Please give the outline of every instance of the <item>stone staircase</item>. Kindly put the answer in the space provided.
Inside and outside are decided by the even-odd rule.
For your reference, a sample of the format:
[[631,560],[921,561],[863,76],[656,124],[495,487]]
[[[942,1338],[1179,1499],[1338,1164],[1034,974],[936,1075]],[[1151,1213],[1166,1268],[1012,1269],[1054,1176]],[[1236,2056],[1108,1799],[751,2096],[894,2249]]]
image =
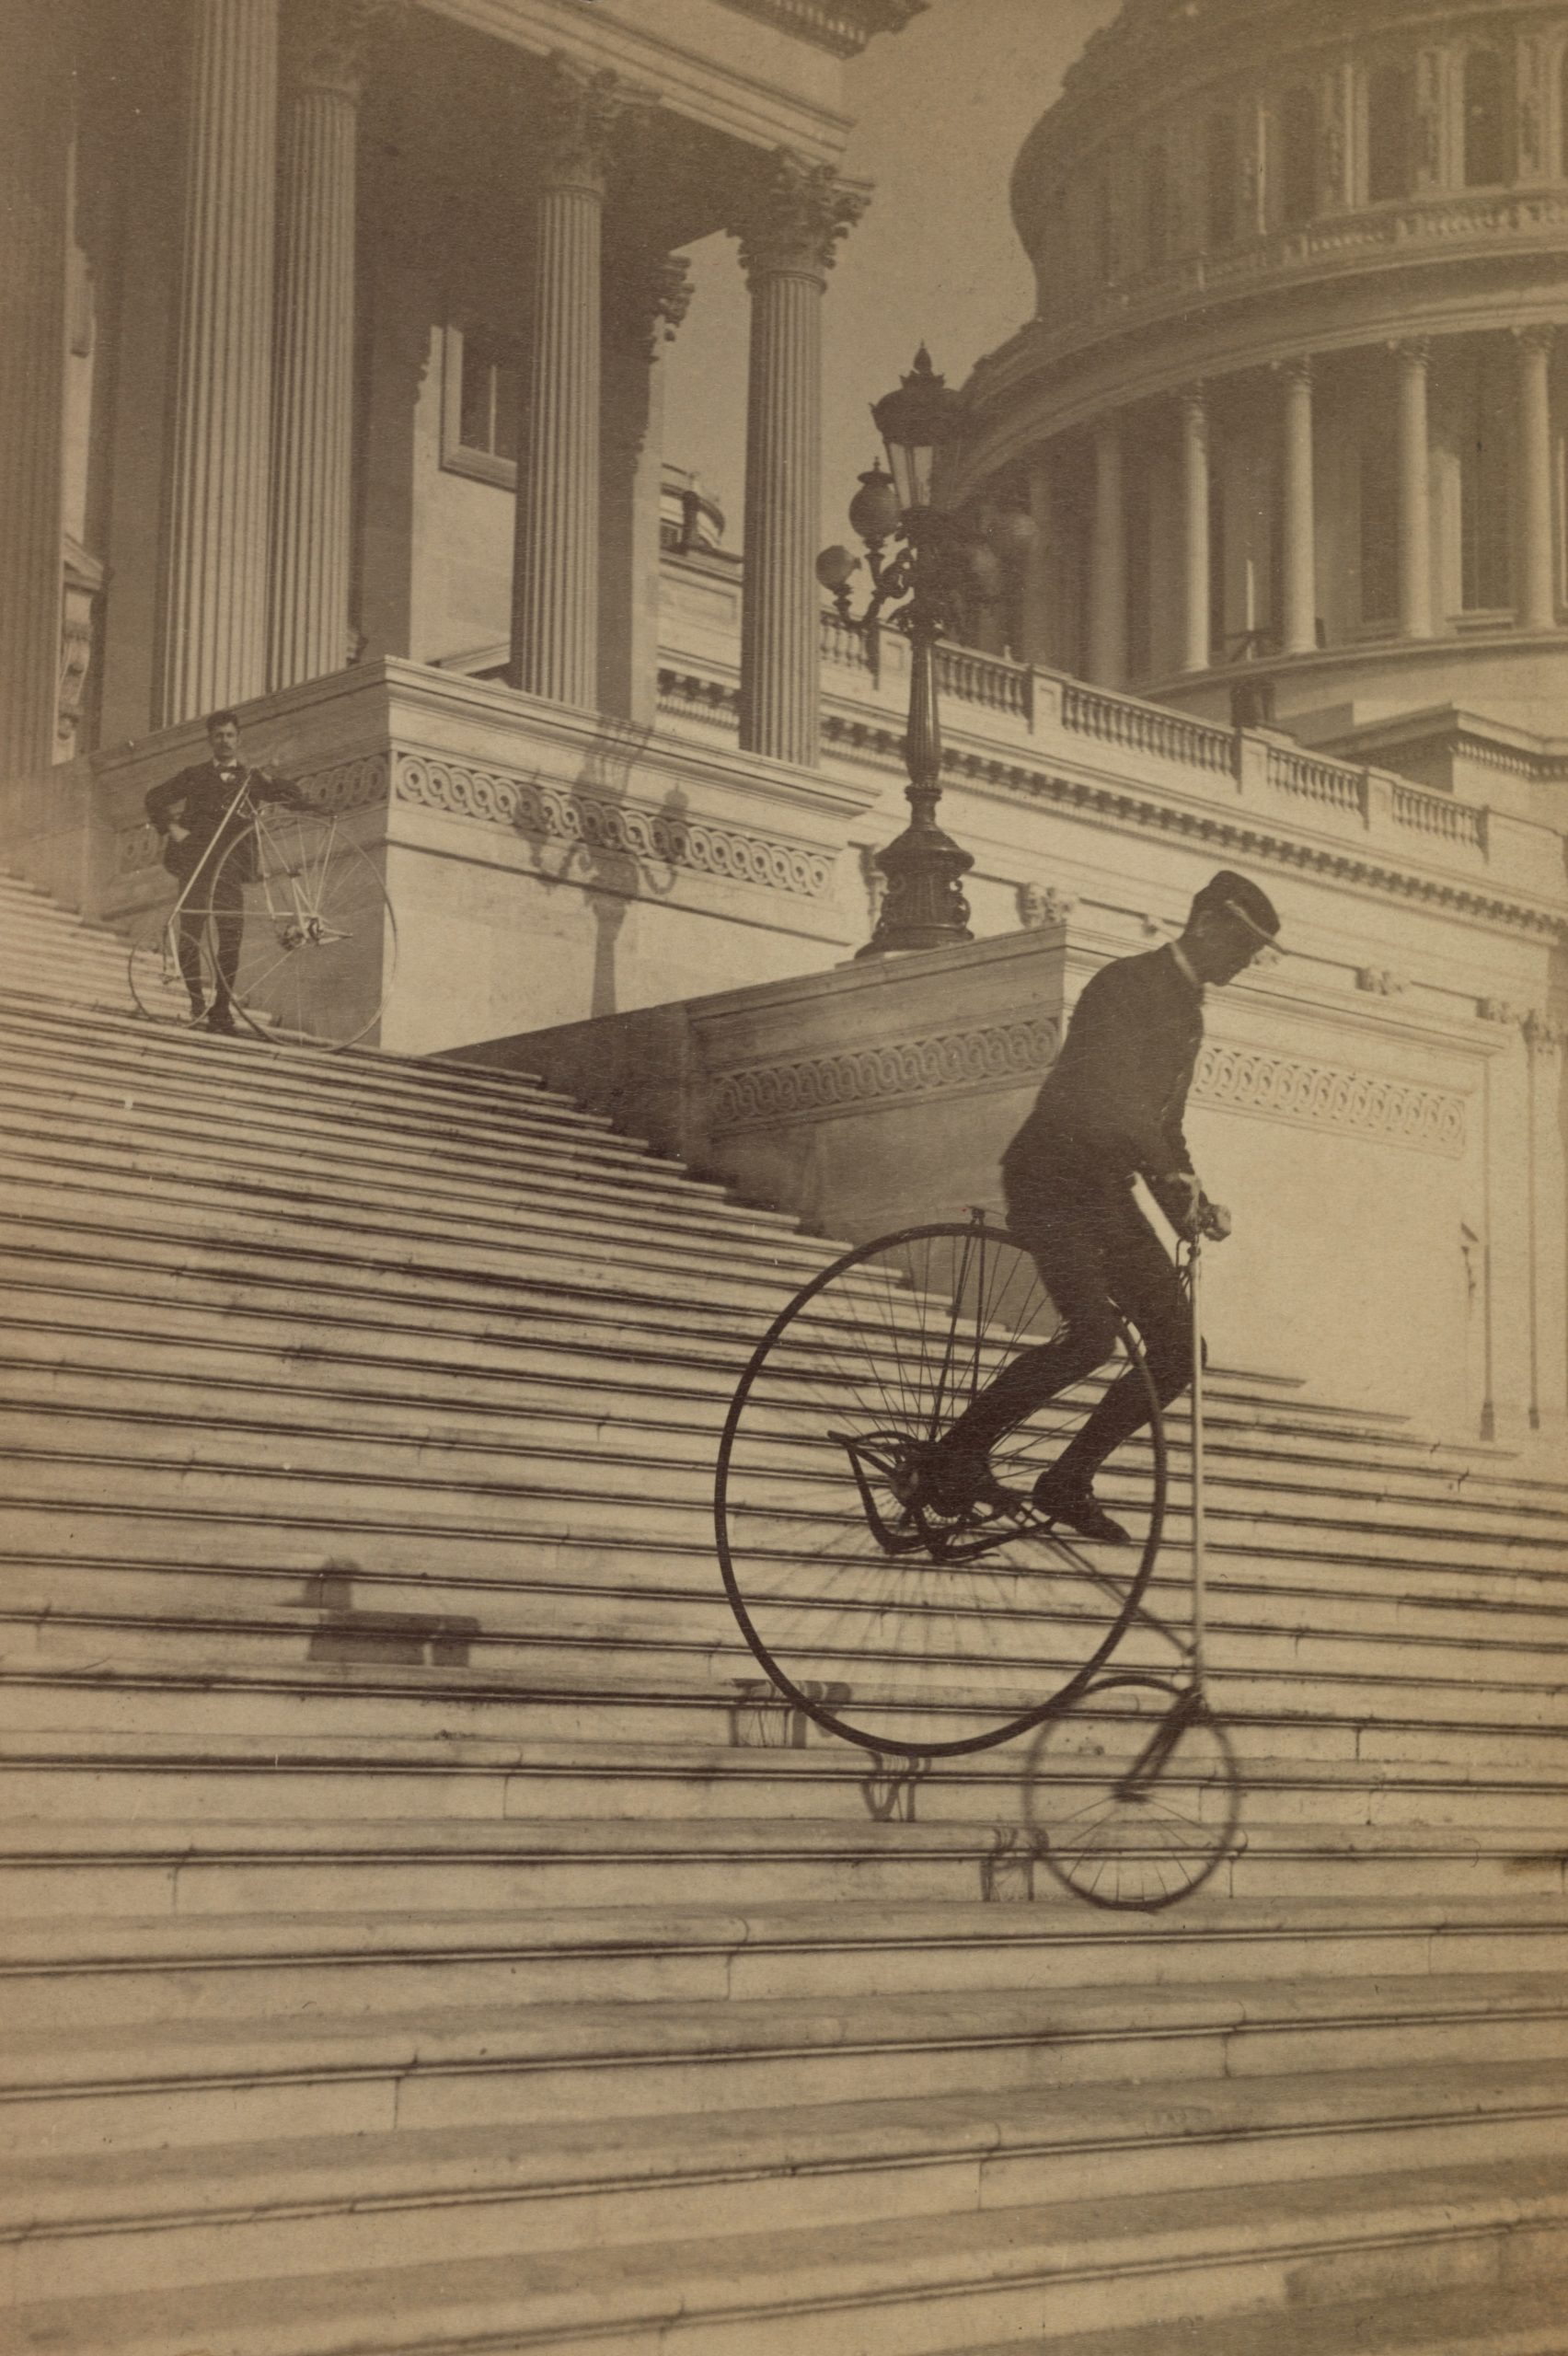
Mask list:
[[1246,1766],[1245,1845],[1187,1907],[1160,1917],[1099,1913],[1060,1894],[1021,1850],[1019,1747],[902,1781],[767,1704],[721,1595],[708,1505],[715,1434],[750,1339],[832,1248],[727,1200],[546,1091],[456,1065],[315,1055],[156,1029],[127,1015],[119,947],[20,886],[0,884],[4,1406],[0,2274],[17,2356],[1562,2356],[1568,2256],[1567,1493],[1522,1477],[1500,1450],[1433,1446],[1394,1421],[1341,1415],[1281,1380],[1221,1373],[1214,1383],[1214,1681]]

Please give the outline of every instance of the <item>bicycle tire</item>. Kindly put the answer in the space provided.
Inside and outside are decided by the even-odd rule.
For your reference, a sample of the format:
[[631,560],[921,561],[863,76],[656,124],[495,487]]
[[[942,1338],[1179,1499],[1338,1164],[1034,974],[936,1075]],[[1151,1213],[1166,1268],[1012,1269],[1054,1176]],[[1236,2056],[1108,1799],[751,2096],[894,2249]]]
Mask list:
[[[166,1025],[190,1028],[203,1021],[204,1005],[192,1005],[179,963],[176,937],[177,905],[142,912],[132,930],[128,957],[128,981],[133,1004],[142,1015]],[[205,923],[192,918],[206,999],[212,996],[213,967]]]
[[[1091,1679],[1053,1710],[1035,1738],[1025,1780],[1026,1806],[1036,1854],[1059,1883],[1087,1902],[1107,1911],[1159,1911],[1195,1894],[1236,1851],[1242,1784],[1228,1734],[1200,1692],[1155,1675],[1126,1670]],[[1162,1735],[1166,1742],[1142,1780],[1132,1771]]]
[[[934,1523],[918,1500],[920,1454],[1022,1341],[1045,1337],[1057,1322],[1032,1261],[1002,1229],[974,1219],[911,1227],[845,1253],[787,1302],[755,1346],[732,1396],[719,1449],[714,1495],[716,1541],[726,1593],[747,1646],[784,1700],[823,1729],[872,1751],[925,1760],[988,1749],[1028,1731],[1107,1658],[1138,1605],[1157,1553],[1165,1500],[1165,1442],[1157,1398],[1134,1334],[1122,1324],[1117,1357],[1147,1391],[1146,1431],[1112,1459],[1106,1495],[1135,1528],[1133,1546],[1104,1549],[1075,1536],[1067,1548],[1035,1514]],[[1104,1385],[1096,1377],[1071,1386],[992,1451],[997,1473],[1029,1480],[1055,1458]]]

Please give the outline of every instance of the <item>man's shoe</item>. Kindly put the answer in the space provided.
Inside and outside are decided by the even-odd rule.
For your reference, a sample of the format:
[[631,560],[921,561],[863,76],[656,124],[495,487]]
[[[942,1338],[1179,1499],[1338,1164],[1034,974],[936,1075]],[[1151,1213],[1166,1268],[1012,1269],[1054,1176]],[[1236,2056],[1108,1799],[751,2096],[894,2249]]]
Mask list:
[[921,1469],[918,1503],[942,1519],[956,1518],[980,1507],[992,1514],[1016,1509],[1020,1500],[1003,1487],[991,1469],[986,1450],[938,1444],[931,1451]]
[[214,1006],[208,1011],[204,1020],[204,1026],[209,1032],[222,1035],[236,1035],[237,1029],[231,1012],[226,1007]]
[[1105,1543],[1129,1544],[1131,1533],[1106,1512],[1096,1497],[1090,1481],[1063,1477],[1055,1467],[1040,1474],[1033,1487],[1033,1505],[1039,1513],[1052,1522],[1063,1524],[1081,1536]]

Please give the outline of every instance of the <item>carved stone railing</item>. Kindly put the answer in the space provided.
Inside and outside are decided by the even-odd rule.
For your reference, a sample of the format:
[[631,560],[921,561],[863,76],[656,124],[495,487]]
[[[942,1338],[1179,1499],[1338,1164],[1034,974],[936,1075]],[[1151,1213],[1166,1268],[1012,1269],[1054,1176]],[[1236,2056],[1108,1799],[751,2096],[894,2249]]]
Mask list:
[[1395,779],[1392,789],[1392,811],[1396,823],[1447,843],[1486,850],[1486,812],[1483,808],[1458,800],[1451,795],[1428,791]]
[[1348,764],[1272,745],[1268,756],[1268,780],[1276,790],[1326,807],[1365,815],[1366,804],[1366,772]]
[[1470,191],[1424,202],[1337,215],[1213,253],[1190,256],[1099,288],[1076,307],[1069,289],[1061,290],[1066,314],[1052,332],[1021,339],[1007,349],[1009,360],[1028,354],[1027,366],[1120,327],[1188,309],[1203,298],[1287,283],[1320,270],[1376,266],[1438,248],[1447,253],[1469,245],[1492,253],[1502,244],[1549,246],[1568,240],[1568,191],[1561,188],[1483,193]]
[[1014,714],[1027,721],[1032,710],[1032,669],[967,647],[945,643],[937,650],[937,673],[940,690],[944,694],[996,711]]
[[1127,698],[1068,680],[1063,682],[1061,717],[1065,728],[1108,745],[1216,772],[1229,773],[1234,760],[1232,732]]

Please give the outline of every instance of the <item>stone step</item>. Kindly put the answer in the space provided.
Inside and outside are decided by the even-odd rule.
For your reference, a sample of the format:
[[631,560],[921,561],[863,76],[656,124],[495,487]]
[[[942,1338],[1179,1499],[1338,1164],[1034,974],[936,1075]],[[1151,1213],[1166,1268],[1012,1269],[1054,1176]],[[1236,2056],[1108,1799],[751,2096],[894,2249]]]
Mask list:
[[[608,2122],[519,2117],[447,2124],[419,2073],[340,2087],[336,2123],[321,2134],[268,2131],[265,2103],[236,2089],[226,2138],[168,2147],[21,2153],[0,2167],[0,2238],[21,2300],[48,2295],[67,2248],[77,2294],[271,2275],[602,2246],[608,2216],[620,2249],[700,2232],[721,2238],[767,2223],[790,2235],[854,2218],[868,2225],[926,2214],[932,2222],[972,2204],[1117,2200],[1130,2207],[1176,2191],[1222,2193],[1292,2179],[1309,2145],[1321,2172],[1471,2165],[1553,2155],[1568,2112],[1568,2071],[1499,2064],[1270,2078],[1208,2086],[1180,2084],[1040,2089],[732,2109]],[[83,2098],[83,2126],[100,2106]]]
[[[156,1514],[171,1502],[168,1472],[178,1469],[180,1512],[216,1511],[271,1523],[319,1523],[323,1530],[418,1521],[440,1530],[502,1530],[520,1539],[545,1529],[664,1546],[701,1542],[711,1529],[712,1490],[706,1464],[671,1462],[651,1437],[638,1453],[600,1442],[591,1461],[537,1441],[457,1449],[416,1436],[340,1438],[330,1431],[207,1419],[187,1429],[157,1417],[0,1410],[11,1461],[0,1481],[6,1504],[15,1511],[64,1502],[90,1512],[110,1493],[123,1511]],[[1568,1563],[1556,1538],[1502,1531],[1485,1541],[1424,1525],[1398,1501],[1327,1497],[1309,1514],[1293,1499],[1288,1518],[1232,1483],[1216,1486],[1207,1511],[1216,1546],[1307,1562],[1320,1556],[1419,1571],[1424,1583],[1443,1568],[1467,1573],[1477,1562],[1548,1576],[1556,1595]],[[770,1493],[798,1529],[808,1511],[820,1511],[822,1559],[839,1557],[853,1537],[837,1507],[844,1486],[784,1476],[774,1493],[750,1482],[745,1501],[754,1513]],[[1182,1553],[1187,1535],[1182,1514],[1171,1511],[1162,1536],[1168,1560]],[[1114,1463],[1100,1484],[1113,1509],[1123,1491]],[[767,1550],[766,1520],[755,1541],[755,1561]]]
[[[0,2163],[0,2243],[39,2189],[27,2161],[52,2154],[58,2210],[66,2213],[76,2165],[96,2155],[261,2140],[526,2126],[547,2144],[566,2126],[597,2131],[573,2140],[577,2162],[636,2122],[663,2122],[688,2141],[705,2116],[747,2111],[766,2132],[768,2113],[900,2108],[901,2150],[924,2105],[993,2108],[1078,2149],[1121,2110],[1111,2142],[1123,2167],[1147,2108],[1240,2098],[1245,2133],[1247,2090],[1279,2083],[1297,2135],[1304,2090],[1321,2077],[1336,2098],[1322,2119],[1360,2134],[1366,2120],[1424,2111],[1420,2084],[1435,2061],[1449,2071],[1461,2052],[1479,2109],[1518,2109],[1517,2095],[1539,2076],[1554,2119],[1568,2115],[1568,1992],[1558,1975],[1514,1980],[1493,1974],[1403,1981],[1243,1982],[1109,1990],[1075,1988],[902,1998],[895,2011],[879,1995],[468,2010],[430,2000],[409,2013],[96,2025],[9,2033],[0,2073],[0,2110],[10,2164]],[[1136,2165],[1126,2190],[1148,2190],[1151,2179]]]
[[[755,1665],[717,1663],[709,1687],[658,1682],[649,1670],[617,1686],[610,1661],[596,1654],[573,1681],[558,1657],[556,1682],[535,1671],[523,1683],[486,1679],[476,1671],[387,1661],[385,1640],[356,1646],[339,1638],[333,1655],[362,1650],[375,1658],[311,1660],[240,1671],[220,1650],[184,1663],[115,1664],[98,1649],[0,1673],[9,1725],[17,1730],[153,1736],[236,1729],[286,1740],[319,1731],[349,1738],[437,1729],[495,1739],[593,1739],[652,1744],[689,1741],[767,1749],[803,1736],[810,1746],[835,1744],[778,1703]],[[1214,1678],[1215,1699],[1245,1758],[1248,1745],[1306,1759],[1357,1755],[1382,1761],[1441,1758],[1466,1773],[1519,1768],[1557,1777],[1562,1773],[1565,1732],[1559,1715],[1533,1718],[1503,1686],[1466,1699],[1463,1687],[1397,1686],[1390,1680],[1318,1680],[1309,1690],[1281,1692],[1278,1679]],[[930,1727],[934,1737],[983,1729],[995,1712],[954,1703]]]
[[[588,1743],[475,1744],[465,1760],[406,1741],[387,1752],[326,1738],[282,1757],[275,1738],[157,1744],[104,1737],[88,1751],[76,1735],[6,1736],[0,1743],[0,1818],[113,1821],[134,1817],[197,1822],[457,1819],[495,1824],[548,1819],[817,1819],[996,1824],[1031,1777],[1027,1742],[910,1769],[853,1750],[648,1748]],[[1271,1820],[1384,1826],[1551,1828],[1562,1824],[1568,1790],[1568,1757],[1555,1777],[1465,1775],[1445,1760],[1392,1766],[1268,1756],[1250,1747],[1262,1733],[1239,1727],[1246,1793]],[[1091,1720],[1078,1738],[1080,1752],[1097,1740]]]
[[[624,1381],[646,1369],[659,1380],[709,1388],[724,1408],[759,1333],[751,1305],[686,1307],[680,1301],[602,1283],[594,1289],[495,1277],[484,1284],[458,1274],[425,1275],[357,1257],[296,1253],[300,1281],[292,1283],[270,1265],[237,1261],[218,1243],[180,1248],[155,1231],[93,1232],[41,1216],[17,1218],[0,1254],[0,1277],[15,1304],[29,1298],[73,1324],[123,1315],[131,1326],[232,1335],[236,1322],[286,1345],[291,1360],[320,1341],[324,1352],[341,1345],[375,1358],[416,1343],[421,1366],[429,1351],[503,1369],[522,1348],[546,1349],[564,1337],[571,1345],[539,1361],[557,1378],[601,1381],[607,1358]],[[1424,1445],[1311,1402],[1280,1397],[1271,1377],[1220,1368],[1211,1369],[1208,1397],[1217,1430],[1262,1427],[1269,1441],[1404,1472],[1427,1457]],[[1514,1474],[1505,1451],[1487,1450],[1484,1467],[1467,1449],[1442,1451],[1432,1478],[1455,1483],[1458,1493],[1560,1512],[1562,1487]],[[1172,1419],[1179,1451],[1184,1419]]]
[[[172,1122],[159,1103],[117,1097],[77,1104],[54,1089],[18,1090],[11,1079],[8,1152],[18,1172],[41,1160],[81,1170],[125,1166],[154,1185],[165,1175],[234,1182],[265,1194],[278,1175],[309,1182],[313,1195],[325,1202],[351,1201],[377,1191],[405,1218],[411,1213],[468,1225],[487,1213],[505,1223],[525,1207],[555,1207],[602,1224],[619,1219],[659,1233],[699,1231],[757,1246],[798,1240],[798,1222],[648,1181],[640,1165],[582,1167],[521,1148],[478,1168],[469,1153],[340,1148],[328,1134],[312,1148],[294,1124],[279,1124],[275,1134],[252,1124],[213,1137],[210,1110]],[[818,1246],[811,1269],[824,1265],[832,1252]]]
[[[718,1182],[691,1180],[680,1166],[651,1154],[646,1147],[599,1129],[574,1130],[559,1114],[559,1099],[546,1099],[554,1116],[501,1135],[453,1138],[441,1126],[411,1117],[370,1119],[346,1131],[329,1103],[306,1095],[248,1102],[242,1119],[213,1131],[210,1093],[197,1073],[178,1083],[168,1076],[110,1068],[86,1074],[75,1065],[63,1080],[55,1045],[43,1040],[24,1054],[13,1035],[0,1034],[0,1069],[8,1093],[36,1124],[40,1117],[60,1118],[70,1135],[94,1120],[127,1136],[142,1133],[167,1146],[194,1140],[206,1149],[243,1153],[243,1140],[260,1151],[306,1151],[329,1169],[362,1168],[395,1182],[409,1172],[437,1184],[457,1184],[469,1172],[480,1192],[502,1190],[515,1178],[520,1161],[583,1184],[599,1177],[639,1201],[656,1199],[675,1206],[709,1206],[722,1218],[736,1211]],[[778,1212],[748,1212],[760,1227],[791,1233],[798,1223]]]
[[[22,1913],[202,1911],[443,1909],[463,1905],[482,1876],[488,1903],[529,1906],[658,1905],[677,1887],[687,1902],[758,1904],[787,1900],[973,1900],[1021,1868],[1032,1835],[1017,1805],[1003,1822],[984,1826],[754,1819],[678,1823],[556,1819],[497,1826],[457,1819],[378,1820],[373,1829],[320,1819],[281,1827],[247,1821],[125,1825],[20,1824],[0,1831],[0,1884],[8,1908]],[[1256,1807],[1245,1812],[1237,1846],[1214,1876],[1216,1888],[1251,1899],[1355,1897],[1370,1888],[1406,1898],[1473,1897],[1528,1887],[1551,1898],[1562,1893],[1562,1853],[1539,1831],[1269,1822]]]
[[[530,1579],[523,1571],[503,1596],[422,1581],[414,1591],[367,1586],[347,1566],[292,1581],[293,1594],[257,1597],[241,1577],[171,1573],[153,1596],[143,1579],[50,1566],[9,1585],[0,1617],[0,1656],[8,1673],[69,1671],[111,1645],[121,1665],[197,1666],[220,1651],[241,1670],[309,1660],[429,1662],[486,1680],[565,1680],[602,1672],[624,1680],[734,1686],[750,1673],[750,1658],[719,1582],[662,1589],[610,1579],[564,1592],[544,1562]],[[1562,1678],[1562,1645],[1538,1648],[1523,1638],[1441,1636],[1342,1626],[1284,1624],[1216,1588],[1209,1614],[1210,1666],[1216,1693],[1256,1707],[1255,1685],[1272,1680],[1311,1706],[1347,1709],[1383,1690],[1408,1707],[1453,1716],[1440,1700],[1452,1687],[1508,1696],[1505,1706],[1526,1723],[1552,1723]],[[1031,1623],[1010,1616],[1008,1658],[990,1670],[970,1652],[955,1652],[948,1691],[955,1701],[994,1693],[1018,1708],[1064,1684],[1090,1649],[1075,1618],[1052,1619],[1047,1597]],[[892,1697],[901,1690],[897,1630],[855,1623],[823,1626],[815,1673]],[[1117,1647],[1117,1666],[1168,1673],[1177,1665],[1168,1638],[1135,1624]],[[1185,1590],[1175,1579],[1154,1599],[1178,1629],[1185,1623]]]
[[[185,1341],[154,1334],[69,1335],[41,1318],[27,1328],[0,1318],[11,1345],[0,1376],[0,1409],[44,1408],[80,1420],[104,1415],[106,1379],[112,1380],[116,1416],[160,1416],[182,1427],[322,1431],[411,1446],[438,1439],[450,1449],[656,1453],[663,1463],[713,1465],[727,1400],[620,1392],[577,1380],[582,1395],[559,1397],[562,1349],[532,1377],[468,1378],[457,1369],[430,1369],[399,1384],[385,1369],[380,1387],[321,1362],[248,1352],[216,1340],[195,1354]],[[1476,1495],[1468,1484],[1371,1467],[1343,1470],[1279,1444],[1262,1445],[1235,1409],[1209,1419],[1208,1444],[1213,1497],[1255,1498],[1269,1510],[1314,1519],[1351,1507],[1365,1518],[1482,1542],[1555,1543],[1568,1579],[1568,1505]],[[760,1465],[771,1422],[774,1458],[780,1473],[821,1474],[824,1449],[801,1419],[782,1408],[757,1422],[751,1462]],[[1191,1496],[1182,1426],[1173,1421],[1168,1500],[1179,1511]]]
[[28,2301],[11,2318],[16,2356],[166,2356],[172,2346],[217,2356],[448,2356],[480,2348],[628,2356],[819,2356],[826,2328],[849,2356],[926,2356],[954,2346],[954,2331],[1027,2345],[1027,2336],[1124,2328],[1161,2316],[1194,2323],[1256,2315],[1262,2346],[1276,2311],[1431,2291],[1435,2279],[1472,2283],[1507,2263],[1511,2285],[1551,2277],[1568,2253],[1568,2191],[1551,2160],[1530,2158],[1375,2170],[1364,2176],[1233,2186],[1219,2201],[1209,2186],[1149,2195],[1136,2201],[1085,2200],[1034,2205],[985,2203],[977,2180],[948,2214],[835,2223],[780,2234],[765,2216],[748,2231],[631,2245],[444,2259],[337,2274],[299,2273],[164,2290]]
[[[673,1642],[689,1641],[721,1600],[711,1548],[700,1542],[656,1552],[516,1539],[503,1565],[448,1547],[401,1568],[395,1559],[331,1573],[304,1571],[296,1558],[239,1557],[235,1542],[192,1543],[176,1561],[144,1552],[91,1555],[79,1528],[70,1534],[76,1550],[29,1555],[18,1545],[0,1548],[6,1612],[14,1623],[51,1615],[268,1624],[316,1634],[352,1612],[368,1635],[379,1612],[391,1632],[412,1613],[430,1630],[439,1617],[463,1622],[478,1647],[546,1630],[558,1640],[571,1632],[669,1634]],[[1357,1572],[1313,1556],[1290,1569],[1267,1546],[1254,1558],[1240,1539],[1209,1553],[1206,1587],[1209,1624],[1228,1645],[1254,1637],[1292,1645],[1289,1663],[1319,1668],[1394,1660],[1445,1676],[1456,1645],[1528,1683],[1551,1682],[1567,1629],[1559,1584],[1524,1583],[1534,1601],[1500,1601],[1488,1588],[1506,1581],[1484,1569],[1406,1593],[1402,1568]],[[1145,1590],[1142,1607],[1172,1629],[1185,1625],[1190,1607],[1190,1570],[1174,1544]],[[732,1633],[726,1617],[717,1623],[720,1641]]]
[[[214,1041],[175,1026],[155,1026],[132,1014],[119,1020],[0,993],[0,1071],[9,1055],[24,1061],[45,1050],[58,1077],[115,1080],[122,1093],[185,1090],[218,1114],[235,1114],[240,1126],[273,1113],[349,1112],[361,1136],[386,1123],[402,1130],[411,1123],[424,1135],[499,1146],[556,1138],[574,1148],[602,1153],[608,1162],[644,1161],[672,1178],[685,1178],[681,1164],[651,1154],[645,1143],[616,1134],[608,1116],[587,1110],[532,1076],[444,1059],[402,1057],[365,1049],[333,1051],[249,1040]],[[724,1195],[721,1184],[691,1181],[698,1194]]]
[[1009,2339],[976,2350],[970,2342],[941,2352],[943,2356],[1257,2356],[1265,2330],[1268,2356],[1562,2356],[1562,2284],[1513,2286],[1506,2270],[1508,2245],[1488,2242],[1476,2252],[1483,2276],[1480,2287],[1469,2287],[1460,2277],[1451,2288],[1392,2298],[1316,2303],[1308,2310],[1271,2312],[1264,2322],[1255,2311],[1185,2323],[1168,2320],[1120,2329]]
[[[160,1150],[99,1145],[64,1155],[41,1136],[33,1143],[9,1141],[0,1203],[18,1215],[41,1208],[136,1226],[155,1208],[185,1231],[239,1242],[253,1234],[277,1247],[299,1222],[342,1250],[359,1240],[430,1253],[437,1265],[481,1266],[559,1261],[567,1282],[575,1280],[581,1259],[658,1273],[664,1283],[703,1299],[710,1275],[732,1285],[768,1285],[770,1300],[817,1274],[832,1255],[829,1249],[779,1234],[776,1239],[747,1233],[744,1220],[729,1232],[691,1212],[662,1222],[624,1214],[590,1191],[570,1200],[520,1173],[513,1202],[486,1216],[475,1207],[432,1208],[400,1195],[380,1202],[344,1180],[333,1184],[314,1181],[296,1158],[265,1178],[247,1164],[193,1166]],[[846,1282],[860,1298],[872,1299],[869,1284],[852,1277]]]
[[[674,1340],[651,1328],[642,1347],[629,1331],[616,1352],[598,1347],[557,1319],[558,1342],[473,1337],[388,1319],[355,1322],[285,1294],[275,1310],[242,1302],[230,1286],[225,1299],[169,1299],[157,1288],[115,1284],[113,1269],[99,1268],[97,1287],[82,1287],[69,1264],[52,1285],[46,1269],[17,1254],[0,1254],[0,1323],[13,1364],[127,1380],[194,1375],[213,1392],[274,1391],[415,1409],[458,1405],[480,1422],[492,1412],[521,1413],[547,1388],[569,1409],[576,1393],[589,1393],[603,1419],[637,1422],[711,1451],[730,1403],[744,1351],[676,1354]],[[1288,1485],[1319,1481],[1329,1468],[1352,1490],[1374,1484],[1383,1497],[1437,1498],[1483,1522],[1504,1511],[1568,1532],[1568,1498],[1541,1484],[1516,1483],[1462,1462],[1435,1466],[1393,1456],[1381,1435],[1360,1438],[1261,1404],[1243,1377],[1221,1370],[1205,1398],[1208,1443],[1228,1463],[1260,1466]],[[1171,1415],[1174,1480],[1182,1481],[1187,1419]]]
[[1179,1910],[1158,1914],[1089,1910],[1039,1871],[997,1884],[991,1902],[765,1903],[744,1909],[682,1905],[354,1912],[10,1915],[0,1924],[0,1984],[15,2030],[197,2019],[412,2011],[439,1992],[444,2005],[508,2007],[570,2003],[640,2004],[661,2001],[790,1999],[1036,1991],[1059,1985],[1133,1989],[1262,1979],[1298,1983],[1453,1973],[1561,1974],[1568,1957],[1568,1907],[1562,1896],[1512,1889],[1481,1899],[1366,1895],[1347,1899],[1247,1900],[1205,1888]]

